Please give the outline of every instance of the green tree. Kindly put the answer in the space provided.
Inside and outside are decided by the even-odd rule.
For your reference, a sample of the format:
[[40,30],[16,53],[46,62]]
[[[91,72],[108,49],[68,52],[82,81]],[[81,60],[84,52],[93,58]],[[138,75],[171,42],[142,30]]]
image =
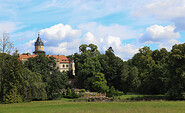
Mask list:
[[84,44],[79,47],[81,54],[74,54],[75,67],[77,76],[78,84],[79,87],[82,88],[87,88],[85,89],[89,88],[88,84],[85,83],[89,77],[90,79],[91,77],[96,75],[96,73],[101,71],[101,69],[102,69],[99,61],[97,57],[98,57],[99,53],[98,49],[97,51],[97,46],[93,44],[89,44],[89,45]]
[[185,43],[183,44],[181,44],[177,45],[177,44],[173,46],[169,56],[169,68],[168,85],[168,92],[167,92],[170,98],[173,99],[181,99],[183,98],[183,94],[185,91],[185,70],[184,72],[185,68]]
[[106,64],[101,62],[101,64],[104,64],[105,66],[104,68],[102,65],[103,71],[104,69],[103,73],[105,74],[106,81],[107,80],[109,88],[110,86],[114,86],[117,90],[118,89],[120,88],[120,84],[119,80],[120,82],[123,66],[123,60],[120,58],[114,55],[116,54],[112,53],[114,52],[112,48],[113,47],[108,47],[110,48],[106,51],[105,55],[104,59],[105,57],[105,60],[101,60],[101,61],[105,61],[106,63]]
[[42,81],[42,77],[39,73],[33,72],[32,73],[29,69],[25,68],[23,74],[23,81],[21,89],[22,89],[21,91],[21,95],[23,96],[26,101],[37,100],[43,100],[47,99],[47,96],[45,88],[46,86]]
[[50,99],[53,99],[59,97],[61,97],[61,89],[65,89],[67,84],[68,84],[67,72],[62,72],[62,73],[58,70],[54,70],[49,78],[50,78],[50,82],[49,80],[48,85],[49,89],[47,93],[48,95],[49,100]]
[[1,53],[0,56],[0,62],[4,62],[4,64],[2,65],[0,65],[1,69],[1,73],[2,73],[7,76],[4,76],[2,82],[1,80],[1,85],[2,91],[1,89],[1,94],[0,98],[2,102],[9,103],[21,102],[23,101],[22,97],[20,93],[21,89],[21,84],[23,80],[22,74],[23,72],[23,68],[22,64],[18,59],[17,57],[13,56],[3,53]]
[[55,58],[53,57],[47,57],[43,55],[39,55],[33,58],[29,58],[28,61],[26,61],[24,65],[30,70],[33,72],[34,72],[38,73],[42,75],[42,80],[46,85],[46,90],[48,98],[51,99],[56,98],[56,96],[59,96],[59,93],[61,89],[68,85],[67,80],[67,75],[65,74],[61,74],[63,73],[59,72],[58,68],[56,67]]
[[[3,33],[1,38],[1,35],[0,38],[0,53],[3,53],[1,54],[0,65],[1,63],[0,68],[0,87],[1,85],[0,90],[0,97],[4,97],[4,86],[5,88],[4,84],[5,74],[3,67],[4,69],[5,65],[6,54],[10,54],[12,52],[13,48],[13,44],[10,40],[10,38],[7,33]],[[3,100],[3,98],[0,99],[2,102]]]
[[100,92],[103,93],[108,92],[109,88],[107,85],[107,82],[103,73],[97,73],[96,75],[92,77],[91,82],[92,82],[91,85],[92,83],[92,88],[96,91],[100,93]]

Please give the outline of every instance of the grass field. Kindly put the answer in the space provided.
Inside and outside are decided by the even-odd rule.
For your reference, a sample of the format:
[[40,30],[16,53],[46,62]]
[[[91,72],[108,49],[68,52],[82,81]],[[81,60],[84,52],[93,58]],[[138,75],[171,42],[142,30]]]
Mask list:
[[0,104],[0,113],[75,113],[73,112],[82,113],[93,113],[91,112],[103,113],[107,112],[108,113],[185,113],[185,101],[148,101],[128,102],[68,102],[67,99],[62,99],[64,100],[44,101],[34,101],[29,103],[25,103],[5,104]]
[[122,96],[118,96],[114,97],[114,100],[118,100],[122,101],[129,100],[137,100],[135,101],[140,100],[148,100],[146,101],[155,100],[166,100],[166,97],[163,95],[120,95]]

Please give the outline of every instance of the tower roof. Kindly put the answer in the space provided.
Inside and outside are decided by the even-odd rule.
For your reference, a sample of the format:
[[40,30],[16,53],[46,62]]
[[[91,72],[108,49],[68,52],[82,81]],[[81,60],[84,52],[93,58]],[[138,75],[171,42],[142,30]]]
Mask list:
[[38,37],[36,42],[35,43],[35,47],[37,44],[37,46],[41,45],[44,46],[43,42],[41,41],[40,34],[38,32]]

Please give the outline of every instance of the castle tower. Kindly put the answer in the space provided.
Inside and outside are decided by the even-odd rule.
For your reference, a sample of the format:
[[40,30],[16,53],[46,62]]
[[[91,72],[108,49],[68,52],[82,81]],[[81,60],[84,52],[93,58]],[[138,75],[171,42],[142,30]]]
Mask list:
[[40,38],[40,34],[38,32],[38,36],[37,41],[36,40],[34,47],[35,45],[35,51],[33,53],[37,55],[38,54],[43,53],[41,54],[45,54],[44,47],[43,49],[44,45]]

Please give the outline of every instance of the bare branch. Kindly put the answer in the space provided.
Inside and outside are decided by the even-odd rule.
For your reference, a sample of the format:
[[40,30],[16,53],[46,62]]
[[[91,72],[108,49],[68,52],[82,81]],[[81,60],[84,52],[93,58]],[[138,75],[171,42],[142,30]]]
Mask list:
[[10,42],[10,38],[7,33],[2,33],[2,37],[0,37],[0,53],[6,53],[10,54],[12,52],[13,48],[13,43]]

